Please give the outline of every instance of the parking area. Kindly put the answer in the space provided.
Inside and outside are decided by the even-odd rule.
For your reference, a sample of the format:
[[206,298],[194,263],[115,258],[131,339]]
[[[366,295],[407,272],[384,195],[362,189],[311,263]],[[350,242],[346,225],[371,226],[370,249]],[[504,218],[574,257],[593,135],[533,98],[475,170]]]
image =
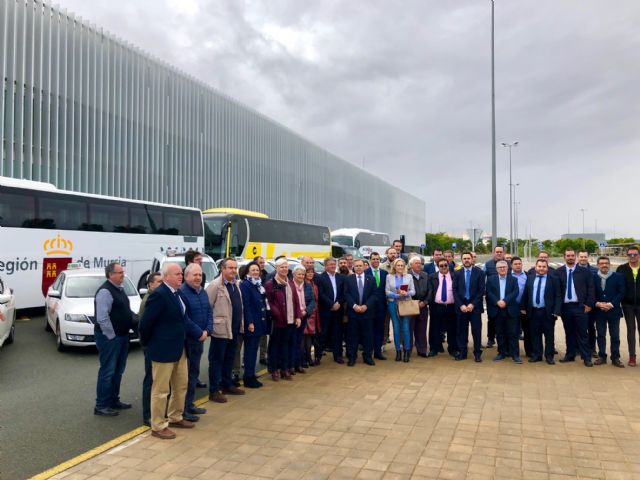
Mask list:
[[[177,440],[164,441],[153,438],[147,432],[126,443],[59,474],[54,478],[77,479],[245,478],[316,479],[330,478],[563,479],[577,478],[626,479],[640,478],[640,370],[631,368],[618,369],[608,365],[585,369],[581,362],[551,366],[541,363],[517,365],[509,361],[491,362],[496,349],[485,351],[482,364],[469,361],[455,362],[445,355],[427,359],[415,358],[409,364],[384,361],[371,368],[359,362],[353,369],[328,362],[289,382],[266,382],[265,387],[223,405],[207,403],[209,411],[192,431],[179,430]],[[562,327],[557,322],[557,349],[564,351]],[[79,423],[94,421],[84,408],[78,418]]]

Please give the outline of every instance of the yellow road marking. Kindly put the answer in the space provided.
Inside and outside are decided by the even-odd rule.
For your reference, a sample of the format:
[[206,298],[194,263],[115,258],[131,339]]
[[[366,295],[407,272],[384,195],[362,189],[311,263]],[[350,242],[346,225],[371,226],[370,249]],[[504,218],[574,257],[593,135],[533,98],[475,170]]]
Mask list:
[[[124,443],[129,440],[149,430],[148,426],[140,426],[116,438],[102,444],[88,451],[36,475],[29,480],[44,480],[48,479],[96,456]],[[208,402],[208,395],[195,401],[194,404],[198,406]],[[255,373],[257,377],[267,373],[267,368]]]

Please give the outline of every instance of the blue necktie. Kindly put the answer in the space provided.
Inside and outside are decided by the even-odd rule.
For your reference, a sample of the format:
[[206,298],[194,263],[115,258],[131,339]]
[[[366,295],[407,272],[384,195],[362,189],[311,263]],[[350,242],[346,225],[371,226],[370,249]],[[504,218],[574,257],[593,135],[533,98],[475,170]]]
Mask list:
[[446,276],[443,276],[442,279],[441,297],[441,301],[442,303],[446,303],[447,299],[447,285]]
[[363,292],[364,288],[361,275],[359,275],[358,278],[357,286],[359,295],[359,305],[362,305],[363,303]]
[[536,289],[535,305],[538,306],[540,305],[541,301],[541,294],[542,276],[537,276],[538,280],[537,291]]
[[572,275],[573,269],[569,269],[568,277],[567,290],[567,296],[569,300],[572,300],[572,293],[573,285]]
[[471,271],[467,269],[465,269],[465,297],[466,299],[470,299],[470,277]]

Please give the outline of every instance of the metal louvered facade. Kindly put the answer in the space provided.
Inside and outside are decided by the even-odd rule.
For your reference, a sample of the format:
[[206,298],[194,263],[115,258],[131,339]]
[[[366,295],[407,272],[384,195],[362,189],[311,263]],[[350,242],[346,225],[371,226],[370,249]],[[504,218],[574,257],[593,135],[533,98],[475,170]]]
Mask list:
[[287,128],[189,76],[68,13],[37,0],[0,0],[0,74],[4,81],[0,103],[0,135],[2,140],[1,175],[10,177],[49,182],[62,189],[202,208],[231,207],[262,211],[271,217],[337,227],[356,227],[388,232],[394,237],[404,232],[410,244],[421,244],[424,238],[425,202],[389,184],[317,146]]

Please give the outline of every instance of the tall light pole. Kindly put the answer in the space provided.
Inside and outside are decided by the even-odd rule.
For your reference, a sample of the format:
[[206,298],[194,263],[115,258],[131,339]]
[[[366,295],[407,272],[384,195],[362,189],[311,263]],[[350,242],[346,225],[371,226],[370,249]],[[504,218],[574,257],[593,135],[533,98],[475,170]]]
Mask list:
[[521,184],[517,183],[513,185],[513,194],[514,216],[514,221],[513,219],[514,226],[513,231],[514,229],[515,249],[515,254],[518,255],[519,244],[518,241],[519,236],[518,233],[518,206],[520,202],[517,202],[516,198],[517,188]]
[[497,210],[496,187],[496,149],[495,126],[495,73],[494,50],[494,0],[491,0],[491,108],[492,114],[491,118],[492,134],[492,252],[497,245]]
[[582,231],[584,237],[585,231],[585,213],[586,209],[583,208],[579,210],[582,212]]
[[502,142],[501,145],[509,149],[509,173],[510,207],[510,241],[511,245],[510,252],[513,253],[513,243],[514,239],[513,234],[513,198],[512,191],[513,187],[512,178],[512,148],[517,146],[519,142],[517,141],[513,141],[515,142],[509,143]]

